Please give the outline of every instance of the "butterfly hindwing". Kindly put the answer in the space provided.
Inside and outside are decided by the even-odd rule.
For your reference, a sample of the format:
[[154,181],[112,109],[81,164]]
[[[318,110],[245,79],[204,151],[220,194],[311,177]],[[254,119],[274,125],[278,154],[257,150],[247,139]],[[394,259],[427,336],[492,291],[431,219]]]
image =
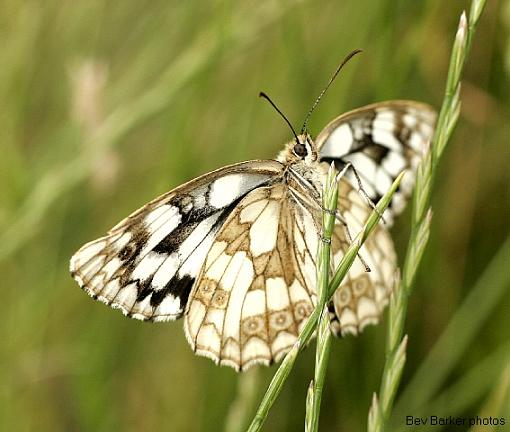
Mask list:
[[[321,161],[326,162],[334,161],[337,169],[342,169],[346,162],[351,162],[359,176],[363,189],[375,204],[385,194],[398,174],[405,169],[407,173],[384,215],[386,224],[381,221],[360,250],[360,256],[371,270],[367,272],[360,258],[355,260],[345,279],[335,293],[330,304],[331,327],[335,334],[358,334],[366,325],[377,323],[392,291],[397,264],[393,243],[388,230],[395,216],[401,212],[412,192],[416,170],[426,151],[433,134],[436,115],[432,108],[427,105],[411,101],[391,101],[371,105],[346,113],[329,123],[319,135],[316,142]],[[348,170],[345,177],[339,184],[339,210],[346,222],[352,237],[360,231],[371,210],[358,191],[359,183],[352,170]],[[332,241],[333,262],[337,266],[350,242],[344,226],[337,224]]]
[[284,183],[269,187],[259,188],[247,195],[231,213],[218,234],[207,257],[189,302],[185,320],[185,332],[192,347],[197,354],[209,357],[218,363],[231,366],[238,370],[244,370],[257,363],[268,364],[278,360],[290,349],[306,319],[312,311],[316,301],[315,288],[315,257],[318,239],[318,226],[311,213],[292,200]]
[[[338,170],[344,167],[346,162],[351,162],[359,175],[362,187],[375,204],[386,193],[395,178],[405,169],[409,170],[384,215],[387,222],[391,224],[394,217],[402,211],[411,194],[415,176],[415,172],[432,137],[436,115],[432,108],[428,105],[412,101],[389,101],[366,106],[344,114],[330,122],[317,137],[316,144],[321,160],[327,162],[334,161]],[[353,185],[358,189],[358,181],[350,169],[346,175]]]
[[226,167],[193,180],[155,199],[119,223],[104,237],[84,245],[71,259],[70,269],[73,276],[84,290],[92,296],[132,317],[144,320],[163,321],[177,319],[182,315],[190,292],[217,233],[228,216],[242,198],[253,189],[272,182],[281,172],[281,164],[274,161],[252,161]]
[[[367,324],[377,324],[388,301],[394,285],[394,277],[397,267],[396,255],[391,237],[386,225],[379,223],[359,251],[360,258],[356,258],[343,281],[335,292],[329,305],[331,328],[336,335],[359,334]],[[347,180],[343,179],[339,182],[339,195],[338,208],[346,222],[351,235],[356,235],[362,228],[372,209]],[[344,225],[337,223],[332,237],[332,254],[334,267],[339,264],[350,244]],[[361,258],[369,267],[371,271],[367,272]]]

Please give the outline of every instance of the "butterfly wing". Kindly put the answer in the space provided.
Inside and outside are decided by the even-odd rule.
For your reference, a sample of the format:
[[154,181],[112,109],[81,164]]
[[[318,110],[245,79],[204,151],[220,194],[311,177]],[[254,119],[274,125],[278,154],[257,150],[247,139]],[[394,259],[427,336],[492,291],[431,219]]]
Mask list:
[[[385,194],[398,174],[405,169],[409,170],[384,215],[387,224],[379,224],[360,250],[360,255],[372,271],[367,273],[361,259],[356,259],[343,282],[335,293],[330,304],[331,327],[335,334],[358,333],[367,325],[377,323],[392,291],[397,264],[393,243],[388,230],[395,216],[401,212],[412,191],[416,170],[432,137],[436,114],[428,105],[410,101],[391,101],[371,105],[349,112],[332,121],[319,135],[316,141],[321,161],[328,162],[333,161],[338,169],[343,168],[348,161],[352,163],[358,173],[364,190],[375,204]],[[339,183],[339,207],[352,236],[359,232],[370,213],[371,209],[357,191],[358,183],[353,173],[348,171],[345,179]],[[349,245],[349,240],[344,227],[339,223],[335,228],[332,245],[334,262],[337,266]]]
[[[391,224],[393,217],[401,212],[411,194],[417,167],[432,137],[436,115],[433,109],[428,105],[411,101],[388,101],[367,106],[344,114],[329,123],[316,139],[320,160],[328,162],[334,161],[339,171],[347,161],[351,162],[359,175],[363,188],[375,204],[385,194],[398,174],[405,169],[409,169],[384,216],[387,222]],[[357,189],[358,184],[352,172],[348,170],[347,177]]]
[[[396,256],[392,240],[386,226],[379,223],[361,248],[359,254],[370,268],[368,273],[360,259],[356,258],[344,280],[335,292],[329,305],[331,328],[336,335],[359,334],[367,324],[377,324],[392,291],[394,284],[394,277],[397,266]],[[359,193],[347,180],[342,179],[339,184],[339,195],[338,208],[346,222],[352,236],[356,235],[362,228],[371,211],[370,207]],[[332,239],[332,252],[334,267],[338,266],[350,244],[343,224],[336,224]]]
[[295,341],[300,330],[316,303],[315,284],[316,273],[315,260],[318,242],[318,223],[309,211],[290,196],[287,185],[283,183],[268,187],[259,188],[248,194],[230,214],[215,239],[190,298],[185,316],[185,331],[188,340],[196,353],[211,358],[217,363],[233,367],[237,370],[244,370],[257,363],[268,365],[280,359],[290,348]]
[[106,236],[86,244],[71,257],[70,268],[71,274],[88,294],[131,317],[143,320],[164,321],[177,319],[182,316],[189,294],[217,233],[236,205],[253,189],[272,183],[282,173],[282,165],[275,161],[252,161],[229,166],[197,178],[155,199],[136,211],[110,230]]

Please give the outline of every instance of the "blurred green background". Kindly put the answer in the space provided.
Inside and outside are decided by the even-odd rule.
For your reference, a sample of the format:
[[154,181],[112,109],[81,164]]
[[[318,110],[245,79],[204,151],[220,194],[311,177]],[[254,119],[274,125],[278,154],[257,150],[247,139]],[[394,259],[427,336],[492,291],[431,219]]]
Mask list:
[[[5,431],[237,431],[251,416],[275,369],[254,368],[242,376],[193,355],[182,332],[182,323],[151,324],[130,320],[87,297],[68,274],[68,257],[85,242],[97,237],[143,203],[191,178],[221,166],[243,160],[274,157],[291,134],[272,108],[256,97],[261,89],[267,92],[297,126],[339,62],[350,51],[359,47],[365,51],[346,67],[314,114],[309,128],[314,135],[337,114],[368,103],[389,99],[416,99],[440,107],[453,38],[462,8],[470,8],[467,1],[346,0],[342,1],[159,1],[5,1],[0,11],[0,258],[2,313],[0,328],[0,430]],[[408,359],[399,398],[395,406],[392,430],[402,430],[406,415],[505,415],[510,425],[510,124],[508,117],[510,106],[510,1],[491,1],[483,14],[468,64],[463,89],[463,108],[459,124],[439,170],[434,192],[432,234],[408,312]],[[321,416],[322,431],[363,431],[373,391],[378,391],[384,359],[385,325],[367,329],[362,337],[334,340]],[[303,354],[266,422],[265,431],[302,431],[306,390],[313,373],[313,348]],[[407,211],[393,230],[402,259],[409,229]]]

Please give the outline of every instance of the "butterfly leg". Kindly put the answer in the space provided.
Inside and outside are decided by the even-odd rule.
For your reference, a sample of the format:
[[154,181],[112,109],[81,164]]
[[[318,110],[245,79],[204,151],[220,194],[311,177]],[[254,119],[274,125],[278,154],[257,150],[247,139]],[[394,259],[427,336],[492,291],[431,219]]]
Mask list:
[[359,175],[356,169],[352,163],[348,161],[342,169],[339,174],[344,173],[349,169],[352,171],[358,185],[358,190],[361,195],[365,200],[370,207],[379,215],[384,224],[386,224],[386,220],[376,207],[376,205],[366,192],[364,188]]
[[[321,206],[322,210],[330,214],[334,214],[336,219],[342,224],[346,237],[348,240],[349,244],[353,244],[353,239],[348,226],[347,222],[338,209],[334,212],[329,211],[328,209],[324,209],[322,205]],[[337,182],[344,176],[348,169],[354,170],[352,163],[348,162],[338,173],[336,176],[336,180]],[[370,272],[371,270],[367,263],[359,253],[357,255],[365,269],[366,272]],[[355,175],[359,181],[360,180],[356,173]],[[360,188],[362,184],[359,182]],[[367,194],[366,197],[369,199]]]
[[[357,255],[365,269],[366,273],[371,272],[371,270],[367,263],[363,258],[361,254],[358,251]],[[353,242],[352,236],[350,232],[347,224],[344,224],[343,227],[345,233],[348,240],[349,244],[352,244]]]

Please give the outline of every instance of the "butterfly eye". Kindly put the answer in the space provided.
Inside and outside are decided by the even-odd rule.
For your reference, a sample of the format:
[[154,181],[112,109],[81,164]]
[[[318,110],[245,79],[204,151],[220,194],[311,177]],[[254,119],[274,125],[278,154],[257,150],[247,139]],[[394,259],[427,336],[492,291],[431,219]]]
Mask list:
[[293,148],[293,152],[299,157],[305,157],[307,154],[307,150],[305,145],[301,143],[297,143]]

